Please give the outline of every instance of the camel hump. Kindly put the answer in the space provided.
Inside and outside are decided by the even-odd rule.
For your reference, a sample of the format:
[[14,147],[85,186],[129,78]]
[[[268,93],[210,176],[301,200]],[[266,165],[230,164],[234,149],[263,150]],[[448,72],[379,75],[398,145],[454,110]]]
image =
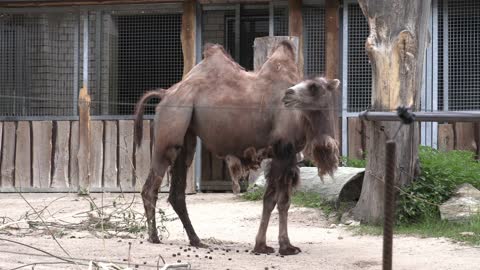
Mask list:
[[207,43],[204,46],[203,54],[204,58],[206,58],[210,57],[215,54],[219,52],[228,56],[231,58],[222,45],[219,44]]
[[281,47],[282,46],[286,48],[290,53],[294,54],[294,47],[293,43],[289,40],[281,40],[283,41],[279,42],[278,47]]

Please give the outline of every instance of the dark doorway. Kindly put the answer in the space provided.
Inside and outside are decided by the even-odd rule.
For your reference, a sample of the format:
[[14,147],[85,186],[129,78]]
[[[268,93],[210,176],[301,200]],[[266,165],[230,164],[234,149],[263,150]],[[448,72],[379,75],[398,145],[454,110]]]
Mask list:
[[[254,47],[253,47],[255,38],[267,36],[269,35],[269,14],[268,9],[241,9],[240,24],[239,54],[239,59],[234,59],[242,66],[248,70],[253,70]],[[235,16],[230,16],[226,18],[227,25],[225,34],[226,40],[226,49],[230,52],[233,57],[235,57],[237,48],[235,46]]]
[[[181,41],[180,37],[181,31],[181,14],[157,14],[153,15],[138,15],[118,16],[116,19],[118,30],[118,56],[117,63],[118,67],[117,80],[118,86],[117,91],[117,114],[132,114],[134,110],[134,105],[140,97],[148,90],[161,87],[166,88],[181,80],[183,72],[183,59]],[[147,113],[154,113],[154,106],[147,107]],[[149,104],[155,104],[159,101],[152,100]]]

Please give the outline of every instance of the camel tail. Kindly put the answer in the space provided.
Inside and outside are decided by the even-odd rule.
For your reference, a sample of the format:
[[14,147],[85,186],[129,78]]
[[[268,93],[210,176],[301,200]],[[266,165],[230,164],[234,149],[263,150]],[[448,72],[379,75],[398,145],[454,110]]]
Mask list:
[[162,99],[164,95],[163,91],[159,90],[150,91],[146,93],[145,93],[137,103],[134,115],[135,115],[134,126],[134,138],[136,146],[139,147],[141,146],[143,135],[143,119],[145,103],[152,98],[157,98]]

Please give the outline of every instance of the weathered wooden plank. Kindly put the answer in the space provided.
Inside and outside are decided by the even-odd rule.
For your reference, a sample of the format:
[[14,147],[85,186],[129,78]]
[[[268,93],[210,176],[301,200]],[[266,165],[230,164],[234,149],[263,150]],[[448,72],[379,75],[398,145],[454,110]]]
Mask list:
[[117,121],[105,121],[105,138],[104,173],[104,187],[112,188],[117,187],[118,175],[117,163],[118,135]]
[[348,157],[356,159],[361,159],[363,156],[364,149],[362,147],[362,128],[361,121],[359,118],[355,117],[350,117],[352,118],[348,118]]
[[480,160],[480,123],[476,122],[478,123],[474,123],[474,131],[476,146],[476,151],[475,158],[478,160]]
[[212,171],[212,179],[208,179],[211,180],[217,181],[224,180],[224,162],[223,160],[216,157],[212,154],[210,152],[211,157]]
[[30,123],[27,121],[20,121],[17,125],[16,136],[15,171],[15,187],[31,187],[32,176],[31,171],[32,173],[31,144],[31,132]]
[[472,123],[464,123],[458,122],[454,124],[455,140],[455,146],[454,146],[456,150],[466,150],[476,152],[476,144],[475,139],[474,124]]
[[[339,10],[340,0],[326,0],[325,5],[325,76],[329,79],[339,78],[340,64],[340,35],[341,31],[339,30],[340,22]],[[341,97],[341,93],[340,89],[334,93],[334,104],[340,104]],[[335,138],[340,142],[341,131],[337,127],[335,130]],[[339,117],[339,110],[334,110],[334,116],[335,118]]]
[[4,122],[3,131],[2,155],[1,166],[1,187],[10,187],[14,186],[15,156],[15,135],[16,131],[15,122]]
[[[0,152],[1,154],[3,150],[2,146],[3,148],[2,144],[3,130],[3,122],[0,122]],[[0,187],[1,185],[1,173],[0,174]],[[0,161],[1,162],[1,158]],[[1,163],[0,164],[1,167]],[[1,169],[0,171],[1,172]]]
[[143,120],[143,136],[142,143],[140,147],[136,149],[135,154],[135,187],[140,190],[146,180],[150,170],[151,156],[151,150],[150,146],[151,142],[150,135],[150,124],[148,120]]
[[104,131],[103,121],[91,121],[91,135],[90,158],[90,167],[91,179],[90,177],[91,183],[90,187],[102,187],[103,162],[104,158],[103,153],[103,129]]
[[[181,39],[184,62],[183,76],[186,76],[194,66],[196,62],[196,0],[185,0],[182,5],[183,9],[182,18]],[[187,183],[186,188],[186,193],[194,193],[195,191],[194,185],[195,181],[194,167],[194,163],[192,161],[192,165],[188,170],[186,180]]]
[[56,121],[56,129],[54,145],[54,158],[52,182],[51,186],[56,188],[59,187],[69,187],[69,157],[70,159],[69,151],[70,129],[70,121]]
[[84,193],[88,193],[89,191],[91,180],[90,157],[91,136],[90,115],[90,107],[91,99],[86,87],[83,87],[80,91],[78,103],[79,111],[79,147],[77,156],[78,160],[79,184],[79,192]]
[[444,151],[449,151],[454,149],[454,134],[453,125],[451,124],[439,124],[438,127],[438,149]]
[[293,36],[298,37],[299,43],[298,47],[299,49],[297,64],[301,77],[303,77],[304,58],[303,57],[303,27],[302,4],[303,0],[288,0],[289,14],[289,36]]
[[195,11],[196,5],[195,0],[185,0],[183,3],[182,23],[181,32],[181,37],[182,49],[184,61],[184,66],[183,75],[185,76],[193,67],[195,65],[196,59],[195,55],[196,51],[196,9]]
[[36,187],[45,188],[50,187],[51,173],[51,164],[52,142],[52,121],[32,121],[33,147],[33,156],[32,160],[33,174],[33,186]]
[[70,171],[70,186],[74,188],[78,188],[79,186],[79,176],[78,159],[77,154],[78,156],[79,142],[79,122],[77,121],[72,121],[71,123],[70,142],[70,163],[69,169]]
[[210,152],[206,149],[205,145],[202,144],[202,155],[201,160],[202,158],[201,167],[202,167],[201,172],[201,181],[203,184],[203,182],[212,180],[212,171],[211,156]]
[[119,149],[119,183],[122,188],[128,188],[133,186],[133,149],[133,121],[129,120],[119,120],[119,141],[118,145]]

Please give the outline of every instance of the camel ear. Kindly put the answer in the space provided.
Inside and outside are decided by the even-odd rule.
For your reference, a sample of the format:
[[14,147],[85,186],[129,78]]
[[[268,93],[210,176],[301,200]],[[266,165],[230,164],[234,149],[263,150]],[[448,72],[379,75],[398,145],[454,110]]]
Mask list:
[[340,84],[340,81],[337,79],[333,79],[328,82],[327,88],[328,90],[333,92],[336,91]]

